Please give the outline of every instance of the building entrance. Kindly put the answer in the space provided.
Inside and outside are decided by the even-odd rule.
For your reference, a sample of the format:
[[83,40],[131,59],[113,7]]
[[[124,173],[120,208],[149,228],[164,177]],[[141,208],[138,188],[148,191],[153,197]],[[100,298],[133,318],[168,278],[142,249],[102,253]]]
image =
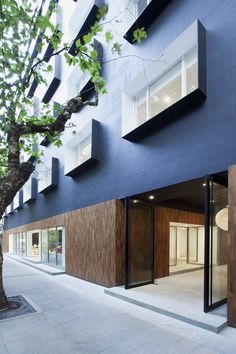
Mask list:
[[204,290],[202,296],[202,304],[204,301],[204,311],[209,311],[225,302],[227,293],[227,267],[226,263],[227,257],[228,231],[223,229],[227,212],[228,199],[227,194],[227,174],[225,174],[224,184],[216,183],[215,176],[191,181],[127,198],[126,199],[126,261],[125,284],[126,288],[135,287],[152,283],[158,283],[158,279],[185,272],[189,272],[201,279]]

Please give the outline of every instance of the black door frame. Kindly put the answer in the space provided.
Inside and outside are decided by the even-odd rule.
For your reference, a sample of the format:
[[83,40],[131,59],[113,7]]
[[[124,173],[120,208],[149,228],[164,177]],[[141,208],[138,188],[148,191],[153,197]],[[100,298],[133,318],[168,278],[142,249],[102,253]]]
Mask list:
[[151,278],[153,278],[149,281],[144,281],[137,284],[131,284],[130,280],[129,271],[129,261],[130,263],[129,256],[130,247],[129,236],[129,220],[130,202],[131,198],[126,196],[125,201],[125,289],[128,289],[141,286],[152,284],[154,283],[154,203],[146,201],[141,201],[148,204],[152,206],[152,223],[151,227],[152,239],[152,255],[151,270],[152,274]]
[[212,200],[211,190],[210,186],[210,182],[215,182],[228,188],[228,184],[224,180],[220,178],[215,176],[207,175],[205,178],[205,185],[206,189],[205,194],[205,241],[204,264],[204,312],[208,312],[213,310],[226,303],[227,303],[227,298],[218,301],[214,303],[212,301],[212,282],[210,283],[210,271],[212,280],[212,266],[210,269],[210,252],[212,252],[212,248],[210,251],[210,235],[213,233],[209,231],[213,226],[212,214],[210,209],[211,205],[210,201]]

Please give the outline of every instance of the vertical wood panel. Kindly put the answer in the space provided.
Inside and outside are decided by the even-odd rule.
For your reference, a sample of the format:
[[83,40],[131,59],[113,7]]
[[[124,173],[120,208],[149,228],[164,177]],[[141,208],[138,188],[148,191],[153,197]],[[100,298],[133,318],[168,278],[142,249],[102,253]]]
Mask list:
[[227,298],[228,298],[227,302],[228,322],[230,326],[236,327],[236,165],[234,165],[229,167],[228,180],[228,189],[229,211],[229,246],[228,269],[228,294]]
[[123,202],[117,199],[116,204],[116,285],[120,285],[124,284],[124,279],[125,259],[125,207]]
[[191,224],[195,224],[204,225],[204,215],[192,212],[185,211],[181,210],[155,206],[154,229],[155,234],[154,251],[154,278],[164,277],[169,275],[169,222],[175,222]]
[[67,273],[86,280],[99,284],[107,286],[111,286],[115,285],[116,273],[115,274],[116,251],[116,227],[115,223],[116,219],[116,205],[115,201],[111,201],[85,208],[69,213],[68,218],[68,225],[66,225],[67,233],[66,266]]

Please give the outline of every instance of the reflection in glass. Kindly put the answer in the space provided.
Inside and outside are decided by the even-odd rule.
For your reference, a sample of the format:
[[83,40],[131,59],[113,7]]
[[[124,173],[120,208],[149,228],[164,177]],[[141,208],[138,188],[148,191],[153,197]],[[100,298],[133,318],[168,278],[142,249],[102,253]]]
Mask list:
[[90,135],[84,139],[80,142],[76,149],[76,163],[79,165],[91,158],[91,135]]
[[47,263],[48,263],[48,231],[49,230],[45,229],[41,231],[42,249],[42,262]]
[[47,187],[47,186],[51,185],[52,175],[52,169],[50,168],[46,168],[45,170],[39,171],[39,176],[38,180],[39,190],[40,191]]
[[36,233],[32,233],[32,255],[30,256],[35,257],[39,256],[39,232],[34,232]]
[[150,86],[146,86],[146,88],[134,98],[135,106],[135,110],[136,126],[139,126],[149,119],[157,115],[173,105],[182,98],[194,91],[198,88],[198,52],[196,47],[187,53],[173,66],[169,68],[154,81]]
[[57,252],[57,265],[62,266],[62,228],[58,228],[57,230],[58,234]]
[[210,183],[210,212],[211,216],[210,219],[212,222],[210,229],[210,267],[209,271],[210,275],[209,279],[210,283],[209,285],[210,291],[209,296],[210,304],[213,304],[227,297],[227,263],[229,238],[228,232],[224,230],[219,228],[216,224],[215,219],[217,213],[228,205],[228,189],[224,186],[216,183],[211,180]]
[[56,228],[50,228],[48,231],[48,240],[49,258],[49,263],[56,265],[56,261],[57,243],[57,235]]
[[179,63],[172,68],[172,69],[167,72],[159,79],[152,85],[150,87],[150,118],[156,115],[165,109],[172,105],[180,99],[182,94],[181,81],[182,83],[181,74],[181,63]]
[[21,250],[21,254],[22,256],[26,256],[26,234],[27,233],[23,232],[21,238],[22,236]]
[[197,51],[196,49],[187,55],[186,56],[186,82],[187,80],[186,87],[187,85],[186,89],[187,93],[188,94],[195,90],[198,86],[198,70],[197,55]]

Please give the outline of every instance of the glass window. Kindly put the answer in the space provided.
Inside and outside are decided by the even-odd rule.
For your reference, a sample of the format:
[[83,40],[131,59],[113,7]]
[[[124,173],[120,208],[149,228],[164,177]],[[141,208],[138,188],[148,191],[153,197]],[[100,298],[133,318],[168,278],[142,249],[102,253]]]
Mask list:
[[13,253],[16,254],[17,252],[17,234],[13,234]]
[[150,117],[154,116],[167,108],[172,105],[180,99],[182,94],[181,83],[182,83],[181,74],[181,63],[179,63],[166,73],[152,85],[150,87]]
[[50,228],[48,231],[48,240],[49,258],[49,263],[56,265],[56,261],[57,245],[57,235],[56,228]]
[[20,233],[17,233],[17,250],[16,252],[19,256],[20,254]]
[[38,178],[39,185],[39,190],[42,190],[48,186],[51,185],[52,173],[52,169],[50,168],[46,168],[46,169],[39,172],[39,180]]
[[24,231],[21,235],[21,254],[22,256],[26,256],[26,234]]
[[87,137],[82,141],[80,143],[77,147],[76,152],[76,163],[79,165],[86,161],[90,158],[91,158],[91,137],[90,135]]
[[155,116],[177,102],[183,97],[197,89],[198,85],[198,53],[196,48],[190,52],[183,56],[176,65],[172,67],[149,86],[147,86],[143,92],[135,97],[135,107],[136,127],[142,124],[149,119]]
[[197,51],[196,49],[186,55],[186,82],[186,90],[187,94],[188,94],[195,90],[198,86],[198,68],[197,55]]
[[63,231],[61,226],[60,228],[57,228],[58,237],[57,252],[57,265],[62,266],[63,264],[62,255],[63,243],[62,245],[63,239],[63,233],[62,235]]
[[137,126],[141,125],[143,123],[147,120],[147,95],[145,90],[142,94],[137,97],[136,98],[136,108],[137,112],[136,113],[136,122]]
[[48,229],[45,229],[41,231],[42,248],[42,262],[44,263],[48,263],[49,259],[48,261]]

